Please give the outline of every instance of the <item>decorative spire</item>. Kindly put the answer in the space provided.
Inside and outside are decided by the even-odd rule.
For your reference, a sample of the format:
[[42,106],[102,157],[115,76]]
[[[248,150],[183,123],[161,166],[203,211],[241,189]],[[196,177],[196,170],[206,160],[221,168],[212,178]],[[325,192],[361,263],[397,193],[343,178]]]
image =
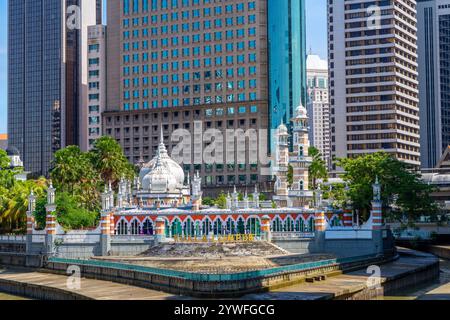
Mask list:
[[52,184],[52,182],[50,179],[50,184],[48,189],[47,192],[47,203],[48,205],[52,205],[55,204],[55,189]]

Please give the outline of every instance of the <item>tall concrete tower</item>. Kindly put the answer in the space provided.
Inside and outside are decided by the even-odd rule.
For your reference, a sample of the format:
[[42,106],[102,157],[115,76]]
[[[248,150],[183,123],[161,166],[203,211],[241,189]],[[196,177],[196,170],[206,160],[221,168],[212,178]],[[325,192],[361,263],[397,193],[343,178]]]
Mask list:
[[331,133],[331,157],[344,158],[352,158],[380,151],[385,151],[400,160],[416,167],[420,166],[418,72],[416,0],[356,1],[329,0],[328,5],[329,67],[330,73]]

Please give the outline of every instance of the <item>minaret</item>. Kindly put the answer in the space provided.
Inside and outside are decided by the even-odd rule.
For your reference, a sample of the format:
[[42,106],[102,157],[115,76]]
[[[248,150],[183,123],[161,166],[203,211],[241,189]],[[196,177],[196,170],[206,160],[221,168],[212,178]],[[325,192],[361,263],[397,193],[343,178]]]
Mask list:
[[289,168],[289,149],[288,138],[289,136],[287,127],[283,124],[278,127],[276,138],[277,138],[276,159],[275,178],[276,176],[275,187],[275,193],[274,200],[278,207],[286,207],[288,200],[288,181],[287,176]]
[[309,189],[309,168],[312,162],[312,158],[310,157],[308,152],[310,145],[309,136],[308,117],[306,108],[302,105],[296,108],[295,116],[292,120],[293,124],[293,152],[290,157],[289,163],[293,168],[293,184],[290,191],[290,195],[293,207],[309,207],[312,200],[313,194]]

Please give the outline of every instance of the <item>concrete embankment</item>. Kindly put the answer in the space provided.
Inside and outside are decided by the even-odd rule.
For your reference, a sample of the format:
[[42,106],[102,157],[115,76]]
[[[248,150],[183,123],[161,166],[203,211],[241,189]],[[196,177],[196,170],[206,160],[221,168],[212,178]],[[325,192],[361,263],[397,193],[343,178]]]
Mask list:
[[328,300],[332,299],[341,300],[367,300],[372,299],[386,295],[393,295],[398,291],[402,290],[435,280],[439,277],[439,260],[432,255],[414,251],[401,249],[399,259],[385,264],[379,265],[380,277],[378,281],[370,276],[376,275],[372,273],[376,268],[364,268],[333,277],[331,277],[324,281],[312,283],[302,283],[297,285],[281,288],[268,293],[256,295],[248,295],[243,298],[248,299],[310,300]]
[[373,264],[382,264],[391,261],[393,257],[360,257],[356,258],[335,259],[284,266],[269,269],[227,274],[203,274],[178,271],[99,261],[79,261],[63,259],[51,259],[46,265],[46,272],[65,274],[68,267],[75,265],[79,267],[83,276],[87,278],[109,281],[161,291],[177,295],[182,295],[203,298],[236,298],[245,294],[266,292],[274,289],[305,282],[308,279],[327,276],[334,276],[348,270],[353,270],[363,268]]
[[[222,295],[220,290],[231,288],[224,282],[188,281],[179,277],[164,277],[131,270],[124,270],[94,266],[80,266],[83,277],[81,284],[82,290],[71,290],[67,288],[67,279],[66,272],[68,264],[60,263],[53,263],[52,269],[44,272],[28,271],[8,271],[0,272],[0,291],[8,292],[12,294],[23,295],[37,299],[180,299],[190,296],[205,297],[211,298],[218,297],[242,297],[246,299],[281,299],[312,300],[323,299],[360,300],[371,299],[385,295],[391,295],[397,291],[436,279],[439,275],[439,260],[432,255],[420,253],[410,250],[401,250],[399,258],[394,261],[367,261],[338,267],[334,266],[325,266],[320,270],[303,271],[303,275],[279,274],[264,282],[264,279],[252,280],[254,285],[259,284],[259,290],[252,289],[252,293],[241,290],[237,287],[227,295]],[[381,274],[379,287],[371,287],[369,279],[371,275],[366,268],[370,265],[379,265]],[[324,280],[310,283],[304,280],[317,278],[320,274],[329,276]],[[186,287],[182,295],[179,287],[181,283]],[[248,286],[251,282],[240,280]],[[193,290],[203,290],[200,295]],[[339,268],[347,270],[344,275]]]
[[448,245],[433,245],[429,246],[427,251],[443,259],[445,259],[450,260],[450,246]]
[[28,269],[0,269],[0,291],[24,297],[41,300],[148,300],[177,299],[182,298],[165,293],[142,288],[129,286],[107,281],[96,280],[81,278],[79,282],[74,281],[66,276],[44,273]]

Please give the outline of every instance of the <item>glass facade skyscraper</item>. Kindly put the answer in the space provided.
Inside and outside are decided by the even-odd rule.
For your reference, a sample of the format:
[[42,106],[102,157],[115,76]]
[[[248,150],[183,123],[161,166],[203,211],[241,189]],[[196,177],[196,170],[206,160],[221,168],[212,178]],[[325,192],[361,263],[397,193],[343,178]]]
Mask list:
[[[8,123],[9,145],[19,148],[26,170],[36,175],[46,175],[50,169],[53,153],[66,145],[77,144],[79,131],[78,126],[79,109],[83,106],[80,98],[83,77],[81,70],[83,49],[82,38],[83,27],[87,24],[95,24],[96,8],[96,0],[14,0],[8,2],[8,42]],[[66,27],[66,16],[71,15],[66,9],[75,4],[80,8],[81,28],[72,30]]]
[[268,0],[268,38],[269,42],[268,46],[269,58],[269,106],[270,128],[275,129],[282,123],[290,127],[290,121],[293,116],[293,111],[300,103],[306,107],[307,92],[306,83],[306,53],[305,0]]
[[419,0],[417,4],[418,20],[419,79],[421,140],[421,160],[423,168],[435,168],[444,152],[450,144],[450,26],[450,0]]

